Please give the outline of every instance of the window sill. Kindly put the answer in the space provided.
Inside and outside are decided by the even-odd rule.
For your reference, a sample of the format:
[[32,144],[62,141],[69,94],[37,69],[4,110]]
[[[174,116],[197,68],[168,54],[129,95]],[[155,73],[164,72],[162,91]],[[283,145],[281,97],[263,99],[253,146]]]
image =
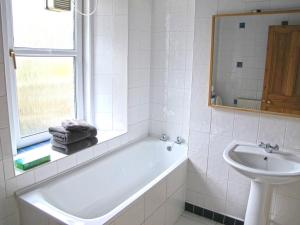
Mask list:
[[[14,157],[14,161],[27,155],[30,154],[35,155],[33,154],[38,154],[41,152],[45,153],[46,152],[50,154],[50,158],[51,158],[50,162],[52,162],[65,157],[68,155],[52,150],[52,146],[50,143],[40,146],[32,147],[32,149],[19,154]],[[27,171],[31,170],[31,169],[24,171],[15,167],[15,174],[16,176],[21,174]],[[45,164],[38,165],[41,166],[46,164],[48,163],[43,163]],[[33,169],[37,167],[32,168]]]
[[[48,162],[37,166],[31,169],[27,170],[24,171],[15,167],[14,168],[15,172],[15,176],[17,176],[31,170],[58,160],[68,156],[70,156],[53,150],[52,147],[51,143],[47,143],[45,144],[35,146],[37,147],[31,146],[29,146],[30,150],[23,152],[20,153],[15,156],[14,157],[14,161],[18,159],[28,155],[29,154],[39,154],[41,151],[49,153],[50,155],[51,160]],[[99,141],[96,145],[98,145],[118,137],[126,133],[128,131],[99,131],[97,137]],[[84,149],[81,150],[77,152],[80,152],[86,150]]]

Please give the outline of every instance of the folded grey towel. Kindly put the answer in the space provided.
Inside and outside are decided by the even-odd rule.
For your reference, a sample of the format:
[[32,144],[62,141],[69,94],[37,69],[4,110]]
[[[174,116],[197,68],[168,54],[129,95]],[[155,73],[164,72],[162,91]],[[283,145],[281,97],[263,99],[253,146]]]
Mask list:
[[94,128],[94,127],[85,121],[83,120],[79,120],[73,119],[71,120],[66,120],[62,122],[62,127],[63,127],[67,130],[72,131],[76,131],[74,130],[78,131]]
[[69,144],[64,145],[56,142],[55,140],[51,139],[52,149],[63,153],[68,154],[74,153],[78,151],[92,146],[98,143],[98,139],[95,137],[90,137],[92,138],[87,138],[75,143]]
[[86,138],[93,137],[95,137],[97,134],[97,130],[96,128],[91,126],[89,129],[80,130],[72,131],[67,130],[63,127],[50,127],[49,129],[49,133],[53,135],[53,139],[58,143],[63,144],[69,144],[77,142]]

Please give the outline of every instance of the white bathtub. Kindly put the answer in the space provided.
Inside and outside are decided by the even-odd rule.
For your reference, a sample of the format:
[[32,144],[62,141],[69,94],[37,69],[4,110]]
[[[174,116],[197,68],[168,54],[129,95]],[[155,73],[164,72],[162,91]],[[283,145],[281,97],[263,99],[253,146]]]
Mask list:
[[[26,217],[24,207],[33,208],[40,212],[53,218],[60,223],[65,224],[79,225],[83,224],[90,225],[99,225],[107,223],[117,216],[129,206],[142,196],[159,182],[166,178],[170,173],[184,163],[187,159],[187,149],[186,145],[180,145],[169,142],[165,142],[152,138],[146,138],[144,140],[102,157],[83,167],[75,171],[60,176],[50,181],[40,185],[33,190],[18,196],[21,204],[21,219]],[[175,176],[175,181],[167,182],[169,186],[167,192],[172,189],[177,178]],[[172,151],[167,151],[167,146],[172,146]]]

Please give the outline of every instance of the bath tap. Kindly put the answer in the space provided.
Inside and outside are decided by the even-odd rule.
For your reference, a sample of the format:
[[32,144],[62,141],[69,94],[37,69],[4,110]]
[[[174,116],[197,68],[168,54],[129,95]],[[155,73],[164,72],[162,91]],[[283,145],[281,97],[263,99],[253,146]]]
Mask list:
[[263,148],[267,153],[273,153],[275,151],[279,151],[279,145],[277,145],[277,144],[273,146],[269,143],[266,144],[262,142],[259,144],[259,147]]
[[181,144],[184,143],[184,139],[182,137],[178,136],[176,139],[175,143],[177,144]]
[[160,138],[161,141],[168,141],[169,140],[169,136],[166,134],[162,134]]

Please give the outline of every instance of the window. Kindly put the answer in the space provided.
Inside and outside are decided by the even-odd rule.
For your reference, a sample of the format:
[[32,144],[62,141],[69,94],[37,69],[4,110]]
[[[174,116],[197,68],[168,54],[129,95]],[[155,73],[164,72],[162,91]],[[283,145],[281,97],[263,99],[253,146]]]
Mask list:
[[9,25],[8,30],[10,40],[8,40],[10,51],[15,63],[16,68],[11,69],[12,81],[12,89],[16,93],[11,93],[14,123],[13,128],[17,147],[22,147],[46,140],[50,137],[47,131],[49,126],[59,125],[62,120],[73,118],[82,118],[83,99],[82,74],[82,54],[81,19],[74,9],[70,11],[58,12],[50,11],[45,9],[45,1],[37,0],[7,0],[7,6],[11,15],[7,15]]

